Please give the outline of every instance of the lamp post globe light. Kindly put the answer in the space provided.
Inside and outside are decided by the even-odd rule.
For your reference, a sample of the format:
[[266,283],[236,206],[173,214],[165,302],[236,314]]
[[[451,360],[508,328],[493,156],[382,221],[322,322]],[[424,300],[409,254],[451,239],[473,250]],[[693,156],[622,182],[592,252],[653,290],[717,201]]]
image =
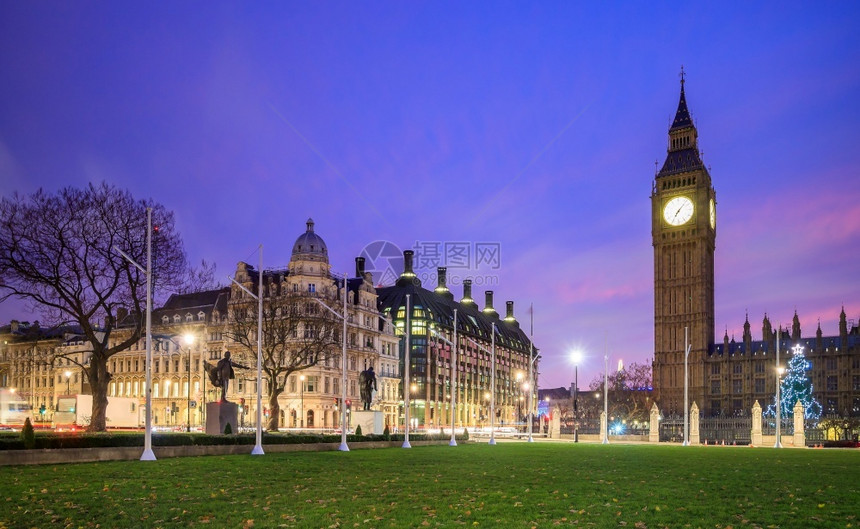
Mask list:
[[578,366],[582,360],[582,353],[578,351],[574,351],[571,355],[571,358],[574,364],[575,371],[574,392],[574,399],[573,397],[574,404],[573,408],[574,422],[574,442],[578,444]]
[[64,374],[66,378],[67,382],[67,394],[70,394],[70,379],[72,374],[71,371],[66,370]]

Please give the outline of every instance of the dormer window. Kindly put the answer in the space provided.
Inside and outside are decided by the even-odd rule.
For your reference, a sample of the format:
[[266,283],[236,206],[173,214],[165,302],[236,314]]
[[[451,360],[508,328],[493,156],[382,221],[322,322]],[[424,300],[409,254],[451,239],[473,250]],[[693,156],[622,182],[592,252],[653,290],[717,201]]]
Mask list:
[[167,315],[163,315],[165,316],[162,316],[162,324],[168,324],[169,322],[169,318]]
[[173,319],[174,323],[180,323],[181,319],[180,315],[176,314]]
[[187,313],[185,319],[186,322],[192,322],[193,320],[193,316],[191,313]]
[[205,313],[203,311],[199,311],[197,317],[198,315],[198,321],[204,321],[205,317]]

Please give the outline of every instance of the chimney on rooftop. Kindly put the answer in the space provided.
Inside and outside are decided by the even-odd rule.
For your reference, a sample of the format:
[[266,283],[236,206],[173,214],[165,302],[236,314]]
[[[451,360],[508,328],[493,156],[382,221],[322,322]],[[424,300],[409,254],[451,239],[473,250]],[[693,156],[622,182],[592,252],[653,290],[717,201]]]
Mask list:
[[491,316],[498,317],[498,313],[496,311],[493,306],[493,291],[488,289],[485,293],[485,306],[483,312],[487,315]]
[[463,298],[461,299],[461,303],[468,304],[474,304],[474,300],[472,298],[472,291],[471,289],[472,285],[472,281],[468,279],[463,281]]

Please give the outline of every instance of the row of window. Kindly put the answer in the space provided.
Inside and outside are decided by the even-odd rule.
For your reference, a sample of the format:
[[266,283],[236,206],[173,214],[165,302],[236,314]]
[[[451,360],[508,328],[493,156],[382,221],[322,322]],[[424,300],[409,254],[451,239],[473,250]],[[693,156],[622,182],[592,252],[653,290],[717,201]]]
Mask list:
[[[825,380],[825,389],[829,392],[834,392],[838,391],[838,376],[834,375],[828,375]],[[735,379],[731,381],[732,394],[743,394],[743,379]],[[760,394],[765,392],[765,378],[756,378],[754,381],[754,393]],[[721,394],[722,385],[720,380],[711,380],[711,394],[716,395]],[[852,391],[860,391],[860,375],[852,375],[852,381],[851,383]]]

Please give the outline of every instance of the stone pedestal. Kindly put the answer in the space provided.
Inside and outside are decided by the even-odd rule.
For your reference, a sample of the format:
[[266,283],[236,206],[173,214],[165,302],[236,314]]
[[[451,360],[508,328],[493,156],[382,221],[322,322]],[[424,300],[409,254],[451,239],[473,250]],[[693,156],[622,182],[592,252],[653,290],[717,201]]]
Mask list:
[[794,447],[805,447],[804,413],[804,409],[799,400],[793,408],[793,416],[794,428],[793,443]]
[[561,410],[556,406],[552,411],[551,418],[549,424],[549,430],[548,437],[555,439],[560,438],[560,422]]
[[695,401],[694,401],[691,407],[690,414],[690,430],[689,441],[690,445],[694,446],[700,444],[699,417],[699,410],[697,405]]
[[758,446],[762,446],[762,409],[758,401],[756,400],[752,409],[752,418],[751,441],[751,446],[757,447]]
[[238,405],[230,402],[222,402],[210,402],[206,404],[206,434],[214,435],[223,434],[226,426],[229,422],[233,434],[238,433]]
[[607,422],[607,417],[605,412],[600,412],[600,437],[601,443],[609,442],[607,437],[608,433]]
[[657,407],[656,403],[653,403],[650,411],[649,434],[649,442],[654,443],[659,443],[659,411]]
[[383,434],[384,430],[384,417],[382,411],[368,410],[352,411],[352,428],[354,429],[361,425],[362,434],[366,435],[373,434]]

